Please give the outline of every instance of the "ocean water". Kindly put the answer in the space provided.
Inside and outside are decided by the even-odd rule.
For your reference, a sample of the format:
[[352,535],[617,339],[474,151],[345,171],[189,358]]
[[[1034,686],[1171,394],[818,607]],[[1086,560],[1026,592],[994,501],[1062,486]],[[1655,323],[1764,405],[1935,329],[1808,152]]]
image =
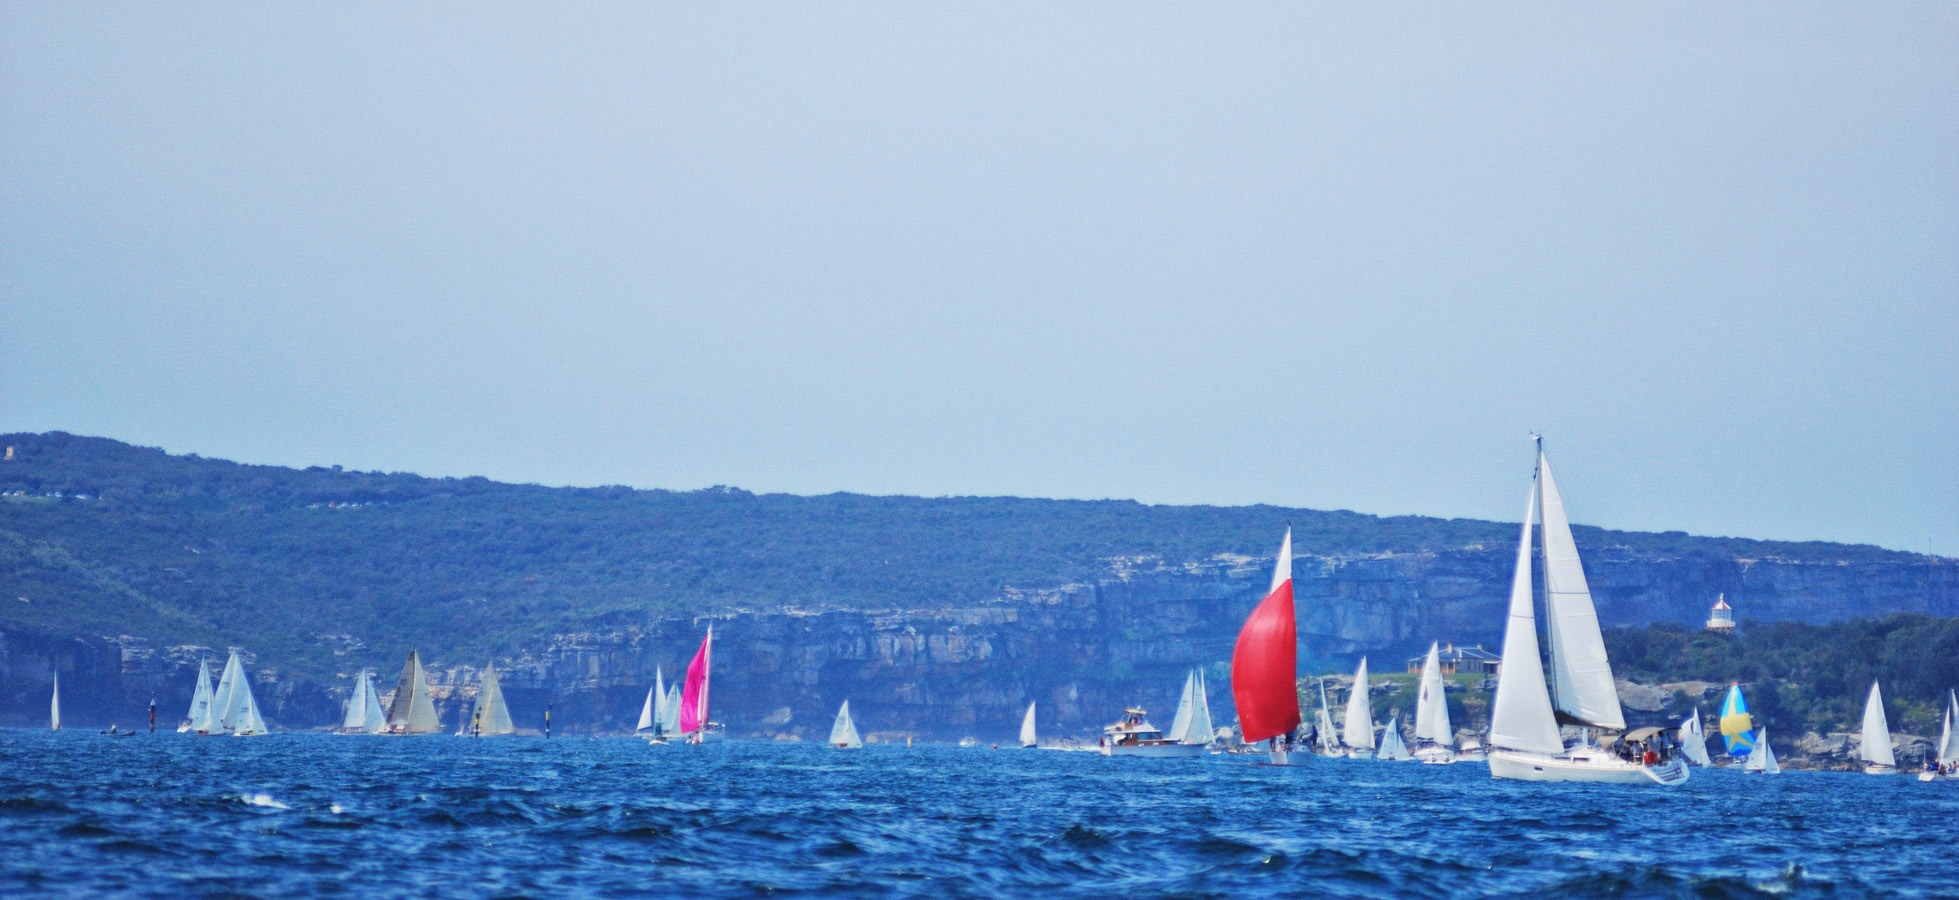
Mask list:
[[868,896],[1130,895],[1507,896],[1764,896],[1953,895],[1959,888],[1952,822],[1959,821],[1959,780],[1922,784],[1909,777],[1793,772],[1771,779],[1703,769],[1679,789],[1494,782],[1483,766],[1337,761],[1274,769],[1247,755],[1183,760],[1107,759],[1093,753],[886,746],[854,751],[760,742],[654,747],[633,739],[405,738],[286,734],[250,739],[149,735],[117,739],[74,730],[0,732],[0,895],[134,895],[567,896],[681,892],[690,895],[829,894]]

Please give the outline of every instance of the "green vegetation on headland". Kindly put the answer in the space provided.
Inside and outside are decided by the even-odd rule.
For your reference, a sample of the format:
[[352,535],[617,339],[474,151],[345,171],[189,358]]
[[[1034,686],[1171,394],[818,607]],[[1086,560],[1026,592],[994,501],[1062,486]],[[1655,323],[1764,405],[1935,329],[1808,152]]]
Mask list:
[[1725,635],[1668,624],[1604,630],[1609,657],[1616,677],[1645,684],[1677,683],[1686,681],[1738,682],[1756,720],[1785,735],[1857,731],[1870,683],[1880,680],[1893,732],[1930,736],[1938,735],[1940,710],[1948,691],[1959,687],[1959,619],[1902,614],[1879,619],[1863,619],[1825,624],[1770,622],[1752,624]]

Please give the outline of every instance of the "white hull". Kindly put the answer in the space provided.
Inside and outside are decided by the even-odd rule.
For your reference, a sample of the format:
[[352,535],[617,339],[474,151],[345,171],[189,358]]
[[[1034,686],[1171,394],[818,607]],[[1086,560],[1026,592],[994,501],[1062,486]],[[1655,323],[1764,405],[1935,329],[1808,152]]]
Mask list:
[[1505,750],[1493,750],[1486,755],[1493,778],[1543,782],[1567,781],[1599,783],[1676,785],[1688,780],[1688,768],[1678,760],[1651,767],[1624,761],[1596,750],[1579,750],[1556,756]]
[[1413,754],[1414,758],[1425,764],[1451,764],[1456,761],[1455,754],[1449,748],[1438,746],[1429,746],[1418,750]]
[[1376,755],[1375,751],[1371,749],[1349,749],[1346,753],[1349,758],[1356,759],[1373,759]]
[[1103,755],[1109,756],[1147,757],[1152,758],[1194,758],[1203,755],[1206,746],[1199,744],[1164,743],[1156,744],[1110,746],[1105,744],[1102,748]]
[[1309,764],[1317,754],[1308,751],[1296,750],[1289,751],[1283,750],[1271,750],[1269,754],[1269,764],[1277,766],[1301,766]]
[[1898,770],[1895,766],[1889,766],[1877,764],[1867,764],[1864,769],[1864,773],[1868,775],[1892,775],[1897,774]]

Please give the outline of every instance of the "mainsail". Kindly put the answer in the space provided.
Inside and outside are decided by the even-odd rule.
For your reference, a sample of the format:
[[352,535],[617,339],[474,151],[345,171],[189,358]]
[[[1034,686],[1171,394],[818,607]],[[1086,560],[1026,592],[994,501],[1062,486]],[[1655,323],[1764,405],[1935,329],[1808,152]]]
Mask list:
[[1706,749],[1706,740],[1699,709],[1683,721],[1678,735],[1684,755],[1695,765],[1706,767],[1713,765]]
[[354,690],[349,699],[342,726],[342,733],[381,733],[387,729],[386,718],[380,707],[377,694],[373,686],[370,672],[364,668],[359,674]]
[[1767,739],[1765,727],[1755,734],[1755,743],[1744,765],[1744,770],[1766,774],[1779,774],[1780,768]]
[[1209,744],[1214,737],[1215,733],[1208,705],[1207,691],[1202,670],[1192,669],[1189,673],[1171,729],[1165,736],[1170,740],[1187,744]]
[[53,673],[51,700],[51,730],[56,731],[61,730],[61,720],[59,686],[58,670]]
[[497,674],[492,661],[486,668],[471,727],[480,735],[508,735],[516,731],[502,692]]
[[1624,729],[1625,724],[1594,605],[1572,535],[1567,513],[1541,446],[1538,455],[1546,616],[1556,709],[1579,723],[1614,730]]
[[863,743],[849,712],[847,698],[842,704],[835,720],[829,741],[830,745],[840,748],[850,749],[861,748]]
[[1531,568],[1531,535],[1537,503],[1537,486],[1534,479],[1523,524],[1514,572],[1498,683],[1492,703],[1490,745],[1499,748],[1553,754],[1565,750],[1550,701],[1539,650],[1535,620]]
[[711,664],[712,625],[710,624],[701,646],[692,660],[687,671],[682,693],[677,726],[678,734],[700,736],[708,722],[709,681]]
[[1190,728],[1192,719],[1197,680],[1197,671],[1193,669],[1188,672],[1171,726],[1165,737],[1173,741],[1183,742]]
[[681,702],[681,685],[675,684],[669,686],[667,692],[656,713],[656,722],[660,735],[679,735],[679,714]]
[[1331,753],[1338,748],[1338,733],[1333,723],[1331,716],[1324,684],[1324,677],[1317,678],[1320,704],[1317,711],[1315,728],[1317,732],[1321,751]]
[[440,731],[440,722],[433,705],[424,670],[419,661],[418,651],[411,650],[404,667],[387,717],[390,728],[405,734],[436,733]]
[[1454,733],[1449,717],[1439,658],[1439,642],[1432,644],[1422,670],[1415,723],[1414,736],[1419,741],[1429,741],[1446,747],[1452,746]]
[[653,728],[655,723],[654,708],[654,697],[658,692],[657,688],[649,688],[637,723],[635,727],[635,732],[650,732]]
[[1949,702],[1945,712],[1943,728],[1938,751],[1938,761],[1942,764],[1959,764],[1959,733],[1954,732],[1959,729],[1959,692],[1949,691]]
[[1756,743],[1751,716],[1738,684],[1732,684],[1730,691],[1724,700],[1719,719],[1720,728],[1729,756],[1738,758],[1750,756]]
[[1231,686],[1238,713],[1242,742],[1251,743],[1291,733],[1300,723],[1296,682],[1297,645],[1289,527],[1282,541],[1269,591],[1247,618],[1237,638],[1232,659]]
[[657,727],[662,724],[662,718],[656,710],[656,697],[657,705],[664,706],[666,689],[662,670],[656,664],[656,683],[649,690],[638,721],[635,728],[635,732],[650,732],[656,736],[664,735],[664,730]]
[[179,728],[179,732],[208,732],[210,728],[213,688],[207,660],[200,660],[200,667],[190,707],[183,722]]
[[212,726],[209,733],[225,732],[240,736],[262,735],[268,730],[260,713],[237,651],[232,649],[213,697]]
[[1360,750],[1372,750],[1374,745],[1369,689],[1367,659],[1363,657],[1359,665],[1345,714],[1343,740],[1348,747]]
[[1023,748],[1037,746],[1036,731],[1036,706],[1034,702],[1030,702],[1020,727],[1019,739]]
[[1399,716],[1392,717],[1384,732],[1379,753],[1377,758],[1384,761],[1398,761],[1407,760],[1411,758],[1399,729]]
[[1878,684],[1875,680],[1868,696],[1860,733],[1862,741],[1861,757],[1865,762],[1886,767],[1895,767],[1896,762]]

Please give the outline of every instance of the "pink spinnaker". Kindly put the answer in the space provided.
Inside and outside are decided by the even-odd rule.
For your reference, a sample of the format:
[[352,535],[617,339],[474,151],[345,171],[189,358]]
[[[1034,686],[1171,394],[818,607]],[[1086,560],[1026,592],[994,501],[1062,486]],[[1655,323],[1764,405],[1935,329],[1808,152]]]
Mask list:
[[678,725],[679,732],[683,735],[693,734],[700,731],[707,722],[712,633],[711,624],[699,650],[688,667],[682,691]]

